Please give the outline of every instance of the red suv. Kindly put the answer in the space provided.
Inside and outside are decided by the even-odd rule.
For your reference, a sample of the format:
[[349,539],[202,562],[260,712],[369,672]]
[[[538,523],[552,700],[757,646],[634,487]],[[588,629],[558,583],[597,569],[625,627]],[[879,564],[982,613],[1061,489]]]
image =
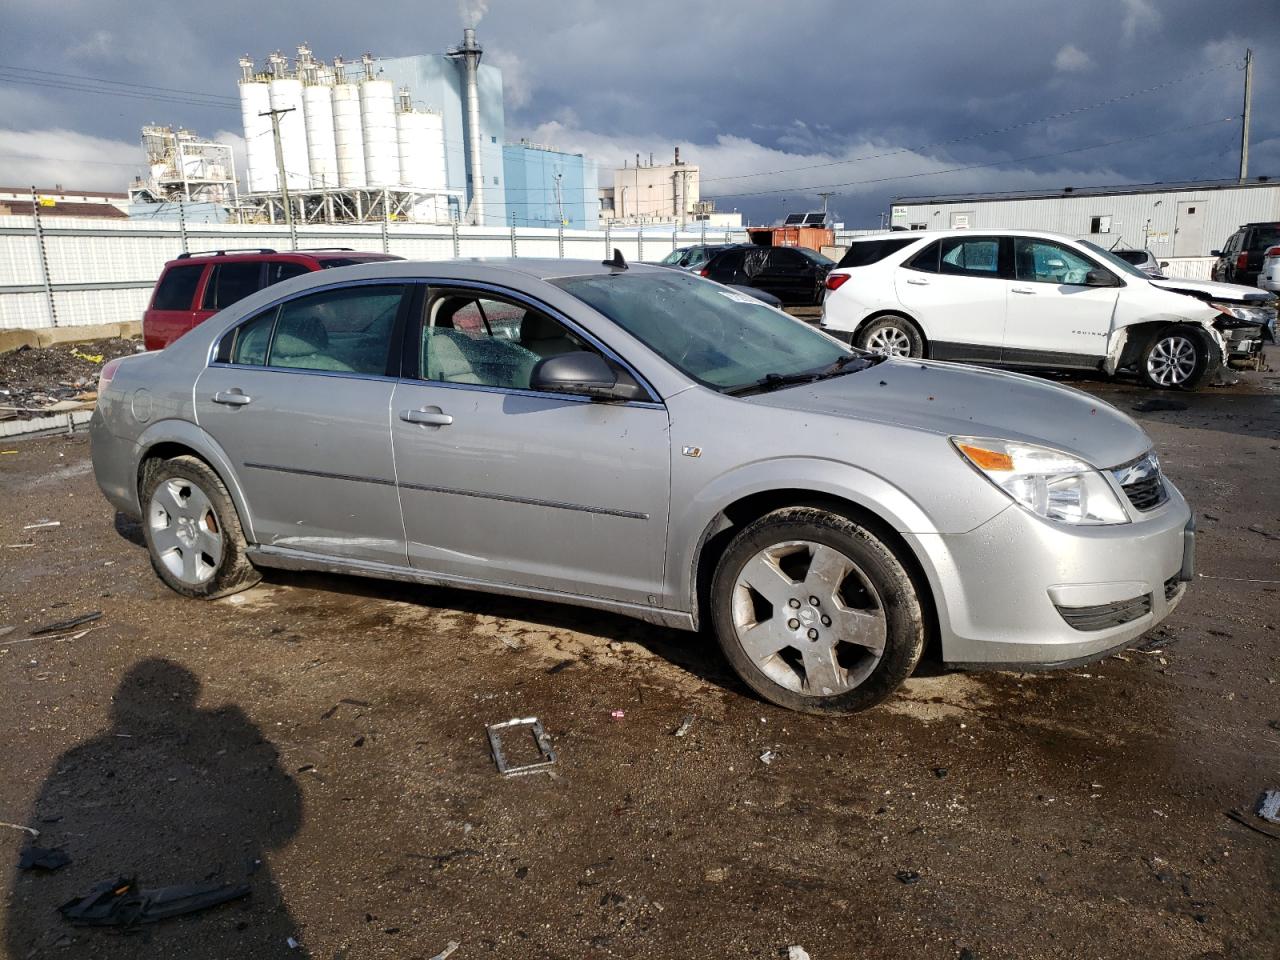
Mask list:
[[166,264],[143,318],[143,333],[146,350],[159,350],[222,309],[267,286],[309,272],[361,263],[404,259],[388,254],[354,252],[348,248],[326,248],[322,250],[283,252],[265,248],[246,250],[222,250],[203,253],[185,253]]

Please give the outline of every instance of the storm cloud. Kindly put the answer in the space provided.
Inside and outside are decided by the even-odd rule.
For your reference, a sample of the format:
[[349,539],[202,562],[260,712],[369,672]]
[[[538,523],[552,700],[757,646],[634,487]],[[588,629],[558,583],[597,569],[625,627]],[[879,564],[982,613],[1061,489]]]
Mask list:
[[[1208,8],[1201,0],[1110,0],[968,4],[920,0],[891,2],[662,0],[630,5],[563,0],[558,4],[423,2],[267,4],[228,0],[205,14],[156,3],[9,0],[0,16],[0,181],[122,189],[141,165],[137,128],[148,121],[184,125],[209,135],[239,131],[238,110],[182,91],[235,98],[236,58],[308,42],[320,56],[438,52],[459,41],[463,15],[475,20],[487,57],[508,75],[507,134],[589,152],[611,163],[639,154],[665,161],[678,144],[684,158],[702,166],[703,194],[761,221],[816,204],[818,190],[833,189],[832,205],[850,225],[873,225],[894,195],[1230,177],[1238,171],[1243,51],[1254,48],[1256,72],[1250,172],[1280,176],[1280,24],[1268,0],[1227,0]],[[82,90],[48,73],[20,75],[15,67],[117,80],[117,96]],[[145,100],[148,92],[169,91],[170,101]]]

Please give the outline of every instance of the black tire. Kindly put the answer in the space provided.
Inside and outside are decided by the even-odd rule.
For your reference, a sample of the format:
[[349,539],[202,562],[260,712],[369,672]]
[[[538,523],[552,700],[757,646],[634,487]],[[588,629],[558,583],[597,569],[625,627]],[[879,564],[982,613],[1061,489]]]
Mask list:
[[1201,383],[1209,369],[1209,347],[1204,336],[1194,329],[1181,325],[1173,324],[1157,330],[1143,347],[1138,359],[1137,372],[1144,385],[1153,389],[1193,390]]
[[[235,506],[224,484],[207,464],[193,456],[182,456],[159,462],[146,472],[141,489],[142,527],[153,568],[162,581],[179,595],[199,599],[215,599],[247,589],[260,581],[261,576],[246,556],[247,544]],[[201,539],[207,535],[218,543],[219,550],[205,550]],[[174,506],[189,506],[190,517],[181,514]],[[207,502],[207,510],[196,495],[201,493]],[[183,576],[190,568],[191,576]]]
[[925,356],[925,343],[923,335],[914,322],[907,317],[895,314],[890,314],[877,318],[864,326],[855,337],[855,345],[862,349],[874,352],[886,352],[882,347],[883,341],[895,340],[899,343],[905,343],[908,347],[906,352],[899,352],[891,355],[919,358]]
[[[914,670],[925,648],[925,621],[915,583],[894,551],[867,528],[840,515],[809,507],[793,507],[772,512],[748,525],[733,538],[717,564],[710,590],[711,618],[722,652],[740,678],[760,696],[781,707],[812,714],[848,714],[867,709],[889,697]],[[824,629],[840,632],[825,616],[818,622],[792,619],[791,599],[771,605],[769,614],[760,614],[752,587],[743,583],[748,563],[757,563],[763,551],[793,549],[797,543],[832,548],[853,566],[841,585],[843,607],[855,607],[879,620],[883,629],[883,650],[877,661],[875,652],[838,637],[813,636]],[[761,660],[749,653],[739,635],[739,621],[745,608],[772,622],[773,610],[781,610],[788,619],[775,625],[779,631],[799,625],[792,644]],[[816,645],[806,649],[820,658],[829,645],[842,673],[841,690],[812,690],[805,655],[807,637]],[[783,574],[790,581],[800,574],[797,564],[814,563],[819,552],[805,548],[782,559],[791,571]],[[796,581],[801,607],[815,598],[803,596],[814,587]],[[817,614],[829,608],[814,603]],[[793,611],[798,616],[809,612],[798,608]]]

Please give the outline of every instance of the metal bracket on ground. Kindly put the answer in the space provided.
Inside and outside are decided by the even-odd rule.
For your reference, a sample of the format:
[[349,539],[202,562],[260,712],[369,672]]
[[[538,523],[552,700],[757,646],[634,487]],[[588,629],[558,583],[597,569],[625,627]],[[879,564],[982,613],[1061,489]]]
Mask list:
[[[486,729],[490,743],[492,754],[499,772],[505,776],[514,776],[544,771],[555,763],[556,757],[549,738],[538,718],[518,718],[499,723],[487,725]],[[501,732],[519,727],[528,727],[542,759],[531,763],[514,766],[509,765],[502,749]]]

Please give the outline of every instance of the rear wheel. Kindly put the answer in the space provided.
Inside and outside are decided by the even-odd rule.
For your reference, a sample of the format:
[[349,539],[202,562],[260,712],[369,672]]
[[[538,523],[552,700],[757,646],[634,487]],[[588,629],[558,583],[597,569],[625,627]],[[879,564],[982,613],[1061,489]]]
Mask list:
[[246,589],[262,579],[246,557],[247,545],[233,501],[220,479],[207,464],[195,457],[185,456],[164,461],[147,472],[142,491],[143,531],[155,573],[174,591],[191,598],[213,599]]
[[869,323],[860,331],[855,339],[855,344],[865,350],[889,356],[920,357],[924,356],[924,338],[917,326],[907,318],[896,314],[883,316]]
[[851,713],[873,706],[891,694],[914,670],[924,646],[924,620],[914,583],[893,551],[864,527],[836,514],[810,508],[790,508],[773,512],[747,526],[728,546],[715,571],[711,595],[712,618],[721,648],[738,675],[762,697],[781,706],[808,713]]
[[1208,368],[1208,351],[1202,337],[1184,327],[1170,326],[1158,331],[1148,342],[1140,355],[1138,367],[1139,376],[1147,386],[1158,389],[1194,389],[1203,378]]

